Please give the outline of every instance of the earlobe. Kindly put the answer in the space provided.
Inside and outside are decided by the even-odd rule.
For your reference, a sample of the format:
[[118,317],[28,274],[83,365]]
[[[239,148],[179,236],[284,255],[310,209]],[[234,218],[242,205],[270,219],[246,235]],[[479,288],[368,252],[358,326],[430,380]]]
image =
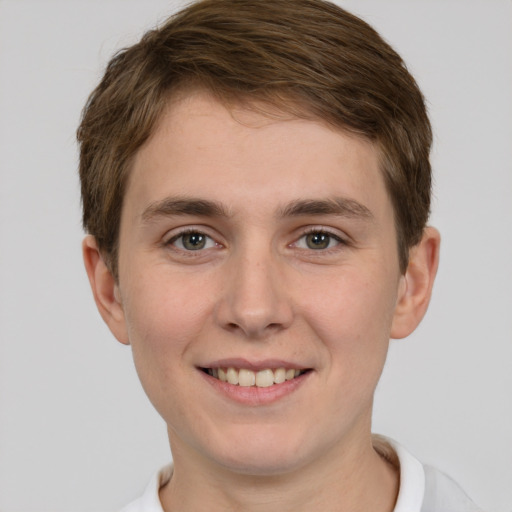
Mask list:
[[82,247],[84,262],[96,305],[103,319],[118,341],[124,344],[129,344],[125,321],[124,311],[118,286],[103,258],[98,248],[96,240],[93,236],[88,235],[83,240]]
[[427,227],[424,231],[421,241],[415,246],[410,249],[408,266],[405,274],[401,278],[399,293],[392,324],[391,338],[404,338],[413,332],[420,322],[425,314],[429,304],[434,281],[437,271],[439,259],[440,239],[440,234],[435,228]]

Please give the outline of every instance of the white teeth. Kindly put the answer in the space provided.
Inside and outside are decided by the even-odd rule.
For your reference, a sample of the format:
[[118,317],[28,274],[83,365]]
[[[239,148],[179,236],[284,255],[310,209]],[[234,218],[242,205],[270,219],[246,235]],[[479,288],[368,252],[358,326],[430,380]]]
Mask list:
[[270,369],[261,370],[257,372],[247,369],[237,369],[233,367],[228,368],[212,368],[207,370],[207,373],[223,382],[244,387],[249,387],[254,386],[263,388],[272,386],[274,384],[279,384],[297,377],[304,372],[298,369],[291,369],[279,368],[274,370]]
[[256,377],[254,372],[250,370],[245,369],[241,369],[239,372],[239,385],[245,387],[247,387],[254,386],[256,382]]
[[230,384],[237,385],[239,384],[239,372],[235,369],[231,367],[227,369],[227,380]]
[[255,382],[257,387],[268,387],[273,385],[274,383],[274,373],[272,370],[268,369],[267,370],[263,370],[256,373]]
[[286,379],[286,372],[285,368],[279,368],[274,371],[274,382],[277,384],[283,383]]
[[293,369],[287,369],[286,372],[285,376],[286,380],[290,380],[294,378],[295,376],[295,370]]

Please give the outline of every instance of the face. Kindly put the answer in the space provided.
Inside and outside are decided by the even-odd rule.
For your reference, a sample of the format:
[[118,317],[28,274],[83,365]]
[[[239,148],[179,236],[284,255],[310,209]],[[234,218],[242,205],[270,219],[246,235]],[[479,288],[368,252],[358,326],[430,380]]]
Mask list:
[[399,269],[393,212],[380,171],[377,150],[370,143],[310,120],[270,118],[241,108],[229,110],[207,95],[198,93],[172,104],[152,137],[136,156],[126,192],[120,231],[119,280],[115,295],[122,312],[122,321],[113,329],[119,340],[132,344],[136,367],[147,394],[168,425],[175,460],[182,454],[239,472],[269,474],[290,471],[369,441],[372,397],[384,363],[396,308],[404,288]]

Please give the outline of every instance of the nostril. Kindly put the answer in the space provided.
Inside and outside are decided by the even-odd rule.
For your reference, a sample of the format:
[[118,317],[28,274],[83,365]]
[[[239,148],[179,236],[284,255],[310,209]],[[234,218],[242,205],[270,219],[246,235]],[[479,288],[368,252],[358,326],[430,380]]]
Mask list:
[[264,337],[266,332],[268,334],[272,332],[278,331],[283,328],[283,324],[276,322],[270,323],[261,329],[257,326],[245,325],[245,326],[237,324],[236,322],[230,322],[225,325],[226,330],[234,333],[238,332],[242,332],[251,337]]

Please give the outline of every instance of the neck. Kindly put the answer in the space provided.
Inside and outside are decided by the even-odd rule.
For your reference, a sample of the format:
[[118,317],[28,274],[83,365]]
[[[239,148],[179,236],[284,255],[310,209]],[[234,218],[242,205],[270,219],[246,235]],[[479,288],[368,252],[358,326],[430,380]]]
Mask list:
[[373,446],[369,435],[364,443],[347,443],[345,449],[332,449],[323,458],[283,474],[267,476],[240,474],[210,462],[199,461],[197,455],[173,449],[174,471],[171,481],[160,490],[160,498],[165,512],[222,512],[243,510],[249,512],[297,512],[319,510],[361,512],[371,510],[375,512],[392,512],[398,495],[399,476],[396,468],[378,454]]

